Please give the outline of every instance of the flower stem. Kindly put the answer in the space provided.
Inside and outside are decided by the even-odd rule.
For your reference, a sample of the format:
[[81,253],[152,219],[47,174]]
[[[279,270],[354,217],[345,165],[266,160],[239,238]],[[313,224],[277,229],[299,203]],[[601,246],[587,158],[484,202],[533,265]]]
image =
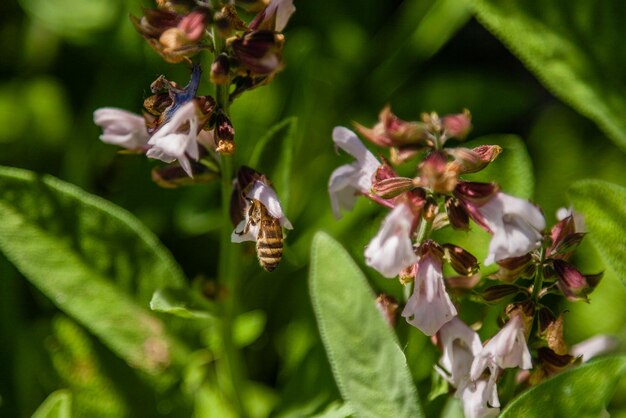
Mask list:
[[[231,242],[230,198],[232,191],[232,181],[234,170],[233,157],[229,155],[221,155],[220,163],[221,181],[222,226],[221,232],[218,277],[224,287],[228,291],[223,303],[223,315],[221,323],[222,351],[222,356],[219,366],[224,376],[222,389],[227,397],[232,403],[238,417],[247,418],[248,414],[244,404],[245,382],[245,376],[241,354],[234,343],[232,329],[237,310],[239,275],[237,270],[238,262],[238,247]],[[215,86],[215,92],[217,105],[227,116],[229,112],[229,82]],[[214,27],[213,35],[215,58],[225,49],[225,41]],[[212,0],[214,10],[218,10],[220,6],[219,0]]]

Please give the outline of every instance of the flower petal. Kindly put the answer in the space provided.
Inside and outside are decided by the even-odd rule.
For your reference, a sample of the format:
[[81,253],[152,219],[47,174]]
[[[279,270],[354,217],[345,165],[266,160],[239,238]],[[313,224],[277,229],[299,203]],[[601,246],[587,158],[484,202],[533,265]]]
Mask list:
[[392,278],[396,276],[405,268],[415,263],[417,260],[410,237],[411,228],[414,216],[409,207],[405,204],[398,204],[389,214],[384,220],[378,233],[370,242],[365,251],[366,264],[374,268],[387,278]]

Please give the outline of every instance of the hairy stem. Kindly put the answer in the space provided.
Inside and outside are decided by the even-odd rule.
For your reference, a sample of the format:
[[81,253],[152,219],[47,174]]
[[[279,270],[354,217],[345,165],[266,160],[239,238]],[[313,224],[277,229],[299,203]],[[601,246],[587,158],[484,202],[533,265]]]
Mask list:
[[[220,163],[221,179],[222,228],[221,232],[218,277],[222,284],[228,292],[223,304],[223,316],[221,325],[222,347],[222,358],[218,365],[223,373],[222,389],[233,405],[237,416],[244,418],[249,417],[244,404],[245,376],[241,355],[234,343],[232,330],[235,317],[237,313],[237,303],[239,292],[239,272],[237,272],[239,247],[231,242],[230,199],[234,169],[233,157],[229,155],[221,155]],[[217,105],[227,116],[229,112],[229,82],[216,86],[215,92]],[[225,42],[215,28],[213,34],[215,58],[225,49]],[[218,10],[220,6],[219,0],[212,0],[214,10]]]

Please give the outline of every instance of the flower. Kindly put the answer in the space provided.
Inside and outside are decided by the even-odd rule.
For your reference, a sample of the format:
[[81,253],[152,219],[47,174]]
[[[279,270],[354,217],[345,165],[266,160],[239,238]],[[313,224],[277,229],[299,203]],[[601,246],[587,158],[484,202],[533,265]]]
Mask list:
[[410,324],[418,328],[427,335],[432,336],[446,323],[458,314],[446,291],[442,271],[442,251],[433,241],[426,241],[420,248],[421,255],[418,260],[413,293],[407,302],[402,314]]
[[356,200],[355,193],[369,193],[372,183],[372,179],[376,171],[380,164],[374,155],[363,145],[354,132],[344,127],[335,127],[333,131],[333,140],[335,144],[357,159],[354,163],[341,166],[332,172],[328,187],[330,196],[332,209],[335,217],[341,218],[341,209],[349,210],[353,207]]
[[366,264],[380,272],[384,276],[388,278],[392,278],[398,275],[400,271],[416,262],[417,258],[413,249],[412,243],[410,238],[411,228],[413,221],[413,215],[407,204],[399,204],[394,208],[384,220],[380,229],[377,234],[370,242],[365,251]]
[[471,367],[471,380],[478,380],[486,368],[490,368],[492,379],[495,378],[498,369],[519,367],[523,369],[530,369],[532,366],[531,357],[526,342],[524,330],[524,322],[520,315],[514,315],[498,333],[484,346],[482,350],[475,358]]
[[[476,205],[468,211],[470,216],[493,235],[489,248],[489,253],[484,265],[489,265],[508,258],[521,256],[538,247],[542,238],[541,232],[545,227],[545,219],[539,209],[526,200],[514,197],[499,191],[483,205]],[[466,207],[473,204],[465,201]]]
[[103,133],[99,138],[106,143],[116,145],[129,149],[141,149],[146,146],[149,136],[143,117],[121,109],[108,107],[96,109],[93,116],[95,124],[99,125],[103,129]]
[[[256,180],[244,193],[245,197],[248,202],[248,208],[252,200],[257,200],[262,203],[272,217],[279,220],[281,226],[288,229],[293,229],[291,224],[284,214],[277,196],[274,190],[263,181]],[[260,224],[250,225],[245,234],[243,232],[248,222],[248,210],[245,210],[245,219],[240,221],[231,235],[231,242],[238,243],[246,241],[256,241],[258,235]]]
[[471,364],[475,356],[483,349],[478,334],[456,316],[441,327],[438,332],[439,340],[441,344],[443,353],[440,362],[441,366],[447,371],[447,374],[443,374],[441,369],[436,367],[437,371],[455,387],[460,387],[469,381]]
[[159,128],[153,135],[148,142],[151,147],[146,154],[148,157],[158,159],[167,163],[177,160],[181,166],[190,177],[193,177],[191,165],[189,159],[190,157],[197,161],[199,158],[199,152],[197,140],[198,132],[198,111],[197,107],[193,101],[189,101],[175,111],[170,120]]
[[500,411],[499,407],[500,405],[496,385],[490,379],[482,378],[481,379],[471,382],[459,388],[455,396],[461,399],[463,407],[465,418],[494,418],[498,416]]
[[470,370],[473,359],[483,350],[478,334],[457,317],[455,317],[442,326],[438,333],[439,340],[442,347],[442,356],[439,363],[445,371],[435,365],[436,370],[457,389],[455,396],[461,400],[466,418],[487,418],[496,417],[499,413],[499,402],[495,379],[483,377],[475,381],[470,380]]

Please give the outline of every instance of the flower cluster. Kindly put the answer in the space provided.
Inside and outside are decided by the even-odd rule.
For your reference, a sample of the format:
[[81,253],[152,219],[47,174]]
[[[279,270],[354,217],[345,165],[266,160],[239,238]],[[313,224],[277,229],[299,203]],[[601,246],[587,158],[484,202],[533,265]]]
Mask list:
[[[353,207],[358,196],[363,196],[390,210],[364,252],[365,263],[387,278],[398,278],[403,285],[413,287],[400,313],[409,323],[437,341],[443,353],[438,370],[456,390],[455,395],[462,401],[467,417],[490,417],[499,414],[497,384],[505,369],[533,370],[522,375],[522,379],[533,385],[548,375],[576,363],[577,359],[567,348],[562,335],[562,315],[556,315],[543,301],[547,294],[559,294],[569,300],[586,300],[602,275],[582,275],[568,260],[585,234],[576,230],[573,216],[568,214],[548,232],[542,211],[531,202],[502,192],[497,183],[473,182],[466,177],[487,167],[503,151],[498,145],[482,145],[474,147],[447,147],[449,139],[464,140],[472,127],[469,112],[440,117],[435,113],[423,114],[420,121],[405,121],[395,116],[387,106],[379,115],[379,122],[370,129],[356,123],[356,130],[372,144],[389,149],[389,158],[377,157],[369,151],[354,132],[344,127],[336,127],[333,132],[334,143],[355,158],[354,162],[339,167],[331,175],[328,186],[332,208],[336,218]],[[488,303],[510,300],[502,316],[504,326],[483,347],[477,333],[459,319],[459,303],[453,291],[460,286],[472,297]],[[498,270],[481,276],[479,262],[468,250],[452,244],[438,242],[431,237],[432,232],[446,227],[466,233],[472,222],[492,235],[484,266],[497,264]],[[400,176],[396,167],[417,159],[415,176]],[[457,276],[444,277],[444,263],[448,263]],[[499,284],[489,285],[495,279]]]
[[[94,122],[103,129],[102,141],[168,164],[152,171],[152,179],[162,187],[171,187],[212,181],[221,177],[224,185],[230,186],[232,172],[224,170],[224,159],[236,153],[235,129],[228,115],[230,104],[245,91],[266,84],[283,68],[282,51],[285,39],[282,32],[295,9],[291,0],[244,2],[245,11],[259,12],[248,24],[239,17],[238,8],[231,1],[225,5],[218,1],[211,3],[181,0],[157,0],[157,9],[146,9],[140,18],[131,16],[132,23],[149,45],[169,63],[184,63],[190,67],[191,77],[185,88],[161,75],[151,85],[151,95],[144,99],[142,116],[121,109],[106,107],[94,111]],[[264,213],[279,226],[290,228],[290,224],[283,215],[275,193],[264,176],[259,172],[254,183],[238,189],[241,198],[262,206]],[[213,55],[208,81],[214,85],[215,97],[197,95],[203,77],[200,63],[202,51]],[[256,240],[264,224],[260,223],[242,234],[233,234],[233,241]],[[230,209],[240,211],[238,216],[243,217],[250,211],[245,204]]]

